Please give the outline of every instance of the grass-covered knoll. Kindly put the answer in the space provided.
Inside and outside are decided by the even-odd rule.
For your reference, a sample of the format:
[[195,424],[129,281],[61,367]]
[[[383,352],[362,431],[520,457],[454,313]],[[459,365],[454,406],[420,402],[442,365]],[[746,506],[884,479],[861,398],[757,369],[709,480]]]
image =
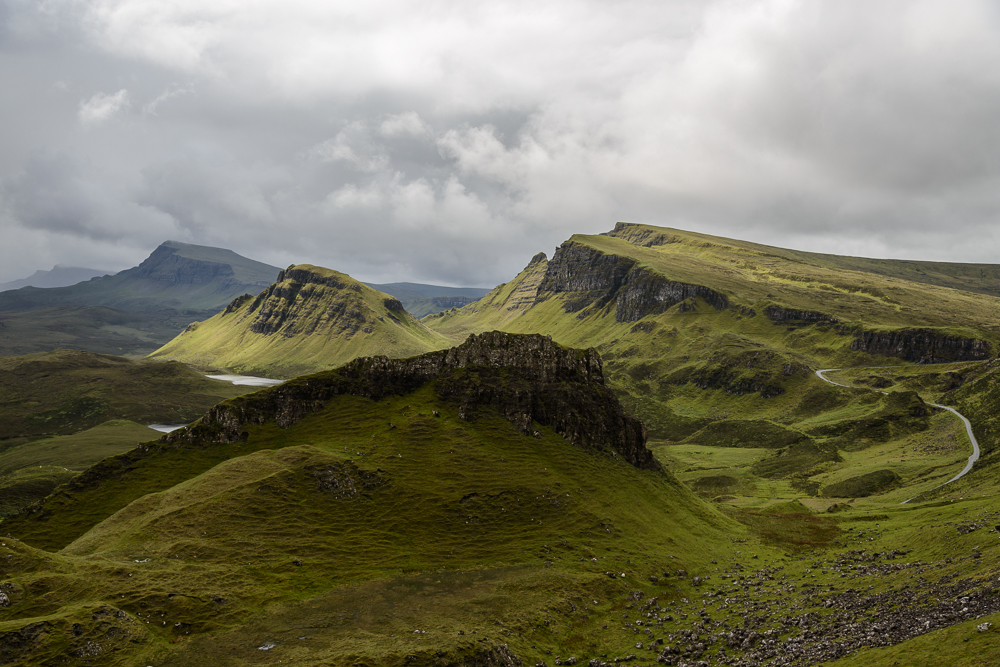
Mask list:
[[256,297],[241,297],[210,319],[193,324],[169,343],[150,355],[156,358],[173,359],[204,366],[222,367],[239,372],[287,377],[337,366],[357,357],[380,354],[395,357],[404,357],[449,346],[446,338],[429,330],[404,309],[398,300],[333,270],[307,265],[298,265],[281,272],[277,281]]
[[[568,428],[567,438],[535,420],[526,435],[516,416],[493,404],[475,406],[484,388],[475,382],[487,365],[458,366],[411,391],[372,398],[341,394],[287,422],[279,386],[232,403],[270,405],[287,429],[272,420],[240,426],[245,435],[228,444],[197,437],[217,432],[194,428],[169,442],[150,445],[96,485],[62,487],[34,517],[5,521],[3,530],[38,545],[54,538],[69,545],[43,563],[39,553],[16,539],[8,542],[18,555],[5,568],[15,604],[0,612],[0,634],[13,633],[79,604],[106,604],[124,612],[120,632],[133,633],[124,623],[136,620],[145,628],[130,653],[107,658],[109,664],[193,664],[251,664],[283,660],[302,665],[377,664],[429,664],[441,650],[453,660],[483,661],[510,653],[528,665],[553,655],[626,655],[637,639],[614,620],[638,603],[655,612],[694,594],[693,575],[706,575],[712,557],[731,563],[746,560],[728,549],[744,529],[703,503],[663,470],[636,468],[613,450],[584,445],[588,434]],[[541,384],[573,396],[573,383],[600,389],[599,370],[582,351],[559,351],[537,336],[532,368],[504,370],[499,376],[522,392]],[[41,643],[28,641],[25,650],[43,654]],[[85,513],[96,509],[104,520],[94,523]],[[389,367],[385,371],[404,384],[404,375]],[[492,344],[482,354],[507,354]],[[316,375],[294,381],[316,384]],[[68,628],[58,636],[72,642]]]

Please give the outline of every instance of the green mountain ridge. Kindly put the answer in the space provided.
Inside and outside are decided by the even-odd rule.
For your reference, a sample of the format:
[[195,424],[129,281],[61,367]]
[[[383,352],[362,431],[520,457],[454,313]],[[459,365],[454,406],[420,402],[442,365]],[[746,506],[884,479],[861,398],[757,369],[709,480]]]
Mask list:
[[[834,264],[865,266],[868,260],[834,259],[662,228],[621,223],[610,233],[594,236],[575,236],[562,245],[551,260],[537,255],[521,274],[472,305],[423,319],[428,327],[454,339],[488,329],[549,334],[565,345],[595,345],[605,357],[612,386],[657,434],[675,437],[698,425],[687,417],[698,400],[684,387],[725,391],[728,395],[773,398],[808,387],[814,369],[846,366],[979,360],[993,357],[1000,344],[1000,299],[991,295],[830,266]],[[919,264],[927,276],[942,275],[929,263],[887,263],[885,272],[902,274]],[[757,401],[752,411],[761,418],[789,407]],[[990,272],[985,272],[981,291],[990,291]]]
[[[549,258],[539,252],[520,274],[474,303],[415,321],[391,298],[327,268],[293,265],[259,296],[244,295],[170,344],[205,363],[288,373],[337,366],[214,406],[189,428],[101,461],[5,523],[0,589],[13,604],[0,610],[0,655],[45,665],[85,653],[99,664],[496,665],[540,664],[801,665],[990,664],[1000,659],[1000,597],[997,593],[1000,466],[997,297],[990,267],[821,256],[669,229],[621,223],[609,234],[573,236]],[[983,454],[968,474],[952,482],[971,449],[961,420],[931,403],[953,406],[969,418]],[[403,331],[415,332],[416,358],[398,353]]]

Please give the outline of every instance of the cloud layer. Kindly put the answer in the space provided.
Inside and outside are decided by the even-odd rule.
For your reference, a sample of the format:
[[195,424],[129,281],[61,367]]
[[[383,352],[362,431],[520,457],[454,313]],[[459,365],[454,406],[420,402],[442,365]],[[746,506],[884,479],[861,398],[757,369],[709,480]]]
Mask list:
[[0,6],[0,80],[14,95],[0,105],[6,123],[0,160],[0,225],[7,240],[0,249],[0,281],[59,263],[119,269],[133,264],[166,238],[227,247],[278,266],[300,261],[327,265],[366,279],[489,285],[508,279],[539,250],[548,251],[572,234],[605,231],[619,219],[665,225],[803,249],[872,256],[996,262],[1000,184],[1000,14],[995,3],[901,0],[878,3],[762,1],[406,3],[387,0],[366,3],[97,0],[4,1]]

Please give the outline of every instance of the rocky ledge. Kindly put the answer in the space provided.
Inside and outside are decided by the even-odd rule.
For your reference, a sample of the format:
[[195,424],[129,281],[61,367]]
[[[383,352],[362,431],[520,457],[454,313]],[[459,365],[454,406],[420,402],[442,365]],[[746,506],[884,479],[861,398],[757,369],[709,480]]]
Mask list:
[[596,351],[565,348],[540,335],[522,335],[494,332],[470,336],[466,343],[450,349],[406,359],[390,359],[382,356],[358,359],[338,369],[301,377],[278,386],[218,404],[194,425],[164,436],[161,441],[178,445],[216,442],[226,443],[248,438],[247,427],[274,421],[284,429],[322,408],[337,395],[355,395],[377,400],[390,395],[404,395],[432,381],[440,398],[458,405],[461,418],[472,421],[484,410],[494,409],[525,435],[532,435],[534,423],[550,427],[576,445],[589,449],[607,451],[642,469],[661,469],[645,443],[646,433],[641,421],[627,414],[604,382],[601,357]]
[[882,356],[892,356],[916,363],[941,363],[959,361],[985,360],[991,357],[991,346],[988,341],[946,334],[929,329],[901,329],[886,331],[857,331],[851,345],[851,350]]

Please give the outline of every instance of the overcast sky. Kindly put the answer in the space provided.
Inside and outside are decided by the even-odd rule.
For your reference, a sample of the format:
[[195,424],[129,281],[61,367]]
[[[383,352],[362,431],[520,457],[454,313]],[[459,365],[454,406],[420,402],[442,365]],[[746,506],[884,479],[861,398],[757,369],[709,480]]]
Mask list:
[[551,251],[571,234],[607,231],[620,220],[669,226],[799,249],[869,256],[1000,263],[1000,2],[918,0],[539,2],[252,0],[0,0],[0,282],[59,264],[116,270],[134,266],[165,239],[221,246],[278,266],[309,261],[369,280],[488,286],[510,279],[537,251]]

